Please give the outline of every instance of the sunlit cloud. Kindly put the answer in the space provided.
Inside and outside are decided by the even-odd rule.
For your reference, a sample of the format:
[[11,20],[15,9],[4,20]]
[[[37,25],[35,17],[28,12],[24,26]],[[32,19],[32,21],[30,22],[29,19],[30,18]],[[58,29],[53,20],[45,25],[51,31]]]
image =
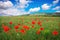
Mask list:
[[50,9],[51,6],[47,4],[44,4],[41,6],[43,10],[47,10]]
[[35,7],[37,8],[31,8],[30,7],[29,12],[38,12],[40,9],[40,7]]

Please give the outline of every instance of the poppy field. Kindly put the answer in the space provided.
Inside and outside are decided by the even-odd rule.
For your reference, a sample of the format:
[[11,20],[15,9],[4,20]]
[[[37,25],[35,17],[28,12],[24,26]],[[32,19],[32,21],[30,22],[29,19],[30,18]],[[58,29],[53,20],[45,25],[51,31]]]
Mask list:
[[60,40],[60,17],[49,17],[35,16],[8,16],[10,17],[5,16],[1,16],[0,19],[0,40]]

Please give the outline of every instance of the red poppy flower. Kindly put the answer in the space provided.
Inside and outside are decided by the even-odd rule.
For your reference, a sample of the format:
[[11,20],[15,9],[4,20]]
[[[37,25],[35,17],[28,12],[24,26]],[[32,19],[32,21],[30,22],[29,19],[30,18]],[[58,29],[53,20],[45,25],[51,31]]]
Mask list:
[[38,25],[42,26],[42,24],[39,20]]
[[18,24],[19,26],[21,25],[19,24]]
[[56,30],[51,33],[54,35],[58,35],[58,30],[57,32]]
[[39,29],[36,33],[36,34],[40,34],[40,30]]
[[25,28],[27,30],[29,30],[29,27],[25,25],[22,27]]
[[12,21],[10,21],[9,24],[12,24]]
[[39,24],[41,24],[40,20],[38,23]]
[[41,26],[42,26],[42,24],[39,20],[38,25]]
[[42,26],[42,24],[39,25]]
[[17,32],[18,32],[17,28],[16,31]]
[[13,27],[16,29],[20,28],[19,27],[18,25]]
[[7,32],[11,29],[7,26],[4,26],[3,28],[5,33],[6,32]]
[[32,21],[33,26],[35,23],[35,21]]
[[41,26],[40,30],[44,30],[43,26],[42,28]]
[[34,26],[31,27],[34,28]]
[[21,29],[20,32],[24,34],[25,34],[25,30]]

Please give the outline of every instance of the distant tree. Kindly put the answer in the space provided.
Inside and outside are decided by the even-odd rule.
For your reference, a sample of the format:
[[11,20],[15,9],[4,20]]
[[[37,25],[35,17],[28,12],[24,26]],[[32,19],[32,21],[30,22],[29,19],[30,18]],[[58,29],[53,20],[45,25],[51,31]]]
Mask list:
[[60,15],[60,13],[57,13],[56,11],[55,15]]

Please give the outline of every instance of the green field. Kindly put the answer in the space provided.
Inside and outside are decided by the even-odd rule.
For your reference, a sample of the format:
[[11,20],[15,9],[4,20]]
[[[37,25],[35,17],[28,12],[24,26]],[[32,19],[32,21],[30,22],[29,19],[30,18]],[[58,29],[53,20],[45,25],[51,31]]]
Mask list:
[[[35,16],[31,15],[33,16],[1,16],[0,19],[0,40],[60,40],[60,17],[46,17],[42,16],[44,17],[40,16]],[[6,28],[7,25],[8,28]],[[27,27],[24,27],[25,26]],[[8,29],[9,28],[11,29]]]

